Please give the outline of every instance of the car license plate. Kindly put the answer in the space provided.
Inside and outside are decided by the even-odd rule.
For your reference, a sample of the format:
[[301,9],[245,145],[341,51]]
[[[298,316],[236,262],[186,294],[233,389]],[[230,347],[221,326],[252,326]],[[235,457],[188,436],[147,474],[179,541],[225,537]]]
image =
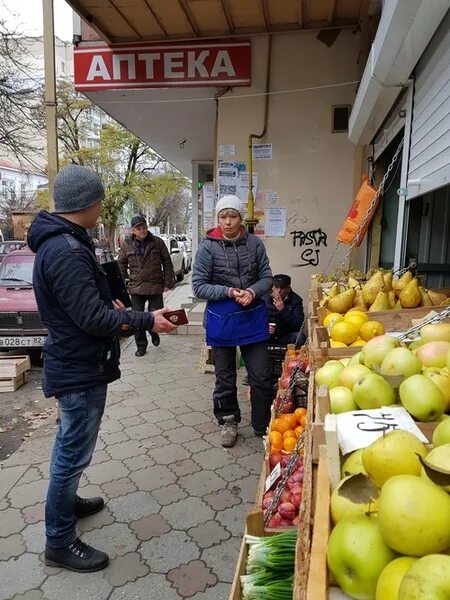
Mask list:
[[0,348],[34,347],[42,347],[45,340],[45,336],[0,336]]

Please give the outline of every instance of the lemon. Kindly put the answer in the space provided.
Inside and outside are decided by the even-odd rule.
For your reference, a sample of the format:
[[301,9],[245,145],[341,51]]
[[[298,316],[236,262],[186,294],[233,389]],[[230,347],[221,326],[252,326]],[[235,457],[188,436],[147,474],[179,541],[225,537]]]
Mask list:
[[334,341],[332,338],[330,341],[330,347],[335,348],[343,347],[347,347],[347,344],[344,343],[339,341]]
[[328,327],[330,324],[340,322],[344,320],[344,316],[338,313],[332,312],[328,314],[327,314],[325,318],[323,320],[323,326]]
[[333,325],[330,332],[330,337],[336,342],[342,342],[347,345],[351,344],[358,338],[359,330],[357,326],[350,322],[343,321]]
[[358,331],[361,327],[366,321],[366,320],[362,318],[359,314],[355,314],[353,315],[350,313],[344,317],[344,321],[347,322],[353,323],[358,329]]
[[354,347],[361,346],[365,345],[366,342],[360,337],[358,337],[350,346]]
[[360,336],[364,341],[368,341],[373,338],[385,334],[385,329],[383,324],[377,321],[368,321],[362,325],[359,332]]
[[356,309],[349,309],[351,310],[347,312],[344,317],[344,320],[347,320],[348,318],[352,319],[356,316],[361,319],[364,321],[362,322],[366,322],[369,320],[369,316],[366,313]]

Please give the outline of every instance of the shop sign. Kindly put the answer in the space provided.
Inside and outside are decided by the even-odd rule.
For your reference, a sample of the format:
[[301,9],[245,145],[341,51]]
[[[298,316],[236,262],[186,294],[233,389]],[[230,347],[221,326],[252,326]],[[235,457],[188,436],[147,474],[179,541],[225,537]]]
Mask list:
[[112,46],[102,45],[83,46],[74,49],[74,61],[75,87],[76,91],[181,87],[210,86],[249,86],[251,70],[251,41],[233,41],[223,42],[188,43],[142,44]]

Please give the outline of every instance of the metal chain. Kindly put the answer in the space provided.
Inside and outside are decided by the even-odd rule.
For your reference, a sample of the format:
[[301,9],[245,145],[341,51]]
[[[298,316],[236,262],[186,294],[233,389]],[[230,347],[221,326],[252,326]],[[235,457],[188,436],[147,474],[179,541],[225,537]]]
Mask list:
[[421,323],[417,325],[412,327],[398,336],[398,339],[403,340],[407,338],[411,335],[418,333],[425,325],[439,323],[443,321],[448,317],[450,317],[450,306],[439,313],[422,321]]
[[291,476],[300,457],[300,452],[304,447],[304,431],[302,433],[297,441],[296,446],[291,454],[284,472],[275,490],[271,503],[264,516],[264,525],[267,526],[274,513],[276,512],[282,494],[286,486],[287,481]]

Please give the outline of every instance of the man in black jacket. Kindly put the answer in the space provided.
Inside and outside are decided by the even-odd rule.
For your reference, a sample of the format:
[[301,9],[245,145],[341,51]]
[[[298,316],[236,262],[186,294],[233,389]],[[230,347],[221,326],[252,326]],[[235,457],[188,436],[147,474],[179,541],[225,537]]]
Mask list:
[[300,346],[305,342],[305,335],[302,333],[299,337],[299,332],[304,320],[304,316],[302,298],[291,289],[291,277],[282,273],[274,276],[273,288],[271,293],[264,297],[268,311],[269,325],[269,332],[271,335],[271,342],[284,345],[294,343]]
[[34,289],[42,322],[49,331],[44,347],[44,365],[43,388],[45,397],[57,397],[60,411],[60,422],[51,459],[49,485],[46,504],[46,537],[45,560],[46,564],[81,572],[91,572],[105,568],[108,563],[108,555],[89,546],[76,537],[76,519],[95,513],[104,507],[103,498],[82,499],[76,494],[81,473],[90,463],[95,446],[106,400],[107,384],[119,378],[119,337],[124,330],[138,328],[159,332],[171,332],[175,327],[163,317],[164,309],[150,313],[124,311],[120,302],[112,300],[105,273],[96,260],[94,247],[85,229],[94,227],[99,216],[104,190],[100,179],[92,170],[76,165],[70,165],[59,173],[55,179],[54,188],[55,214],[41,211],[32,224],[28,234],[28,245],[36,254],[33,278]]

